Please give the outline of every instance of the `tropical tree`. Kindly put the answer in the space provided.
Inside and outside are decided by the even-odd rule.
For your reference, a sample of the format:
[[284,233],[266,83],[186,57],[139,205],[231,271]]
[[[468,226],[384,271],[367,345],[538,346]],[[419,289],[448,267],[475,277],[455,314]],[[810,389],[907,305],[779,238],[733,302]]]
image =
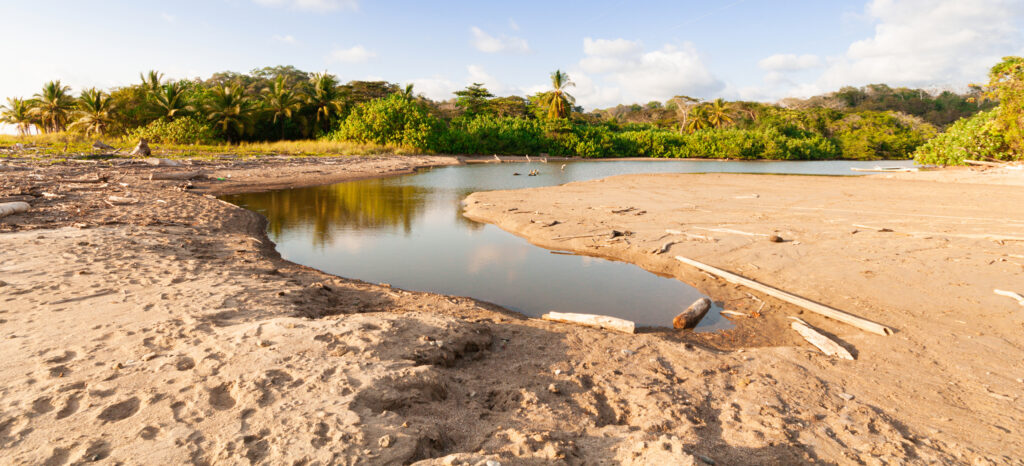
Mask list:
[[671,107],[675,109],[680,123],[679,130],[680,134],[687,130],[689,115],[692,108],[700,103],[700,99],[684,95],[677,95],[668,101]]
[[155,94],[161,87],[164,74],[155,70],[151,70],[146,73],[140,73],[140,77],[142,81],[142,85],[150,92]]
[[193,107],[187,103],[184,86],[179,82],[172,81],[162,85],[152,93],[153,101],[153,105],[156,110],[156,114],[161,118],[171,121],[185,113],[193,111]]
[[483,87],[483,83],[473,83],[464,89],[454,92],[456,96],[455,106],[463,109],[464,114],[468,116],[473,116],[486,113],[489,113],[489,99],[495,96],[489,90]]
[[322,131],[327,132],[332,117],[339,117],[344,110],[345,102],[344,96],[339,89],[337,78],[325,72],[313,74],[310,80],[310,86],[307,97],[307,102],[315,112],[315,121],[318,128]]
[[409,100],[415,99],[414,90],[414,83],[410,83],[405,85],[405,87],[399,92],[402,97]]
[[38,120],[44,132],[58,132],[65,128],[69,116],[75,107],[75,100],[70,93],[70,87],[64,85],[59,80],[46,83],[41,92],[34,95],[34,105],[32,109],[32,116]]
[[7,98],[7,104],[0,107],[0,122],[15,126],[19,135],[23,136],[28,134],[35,120],[32,115],[33,101],[20,98]]
[[69,129],[82,131],[87,135],[93,134],[98,135],[103,135],[114,120],[113,114],[114,104],[112,98],[104,92],[95,88],[83,90],[78,100],[79,109],[75,114],[79,117],[69,127]]
[[223,133],[229,143],[237,141],[252,128],[253,117],[255,110],[251,100],[245,94],[244,90],[238,84],[231,84],[214,88],[211,96],[204,108],[207,114],[207,118],[214,127]]
[[280,119],[281,131],[280,139],[284,139],[285,131],[285,121],[291,119],[295,113],[299,112],[302,106],[302,100],[294,91],[289,88],[285,76],[279,75],[275,80],[273,86],[265,90],[264,107],[269,114],[272,115],[272,121],[276,126]]
[[553,89],[542,95],[541,104],[548,109],[548,117],[553,118],[565,118],[569,116],[576,99],[565,91],[570,87],[576,86],[569,78],[568,74],[557,70],[551,74],[551,80]]
[[719,97],[718,99],[706,105],[707,107],[707,120],[715,129],[730,125],[734,122],[731,116],[732,110],[732,106]]
[[712,127],[709,116],[708,106],[700,105],[690,109],[686,119],[686,130],[691,133]]

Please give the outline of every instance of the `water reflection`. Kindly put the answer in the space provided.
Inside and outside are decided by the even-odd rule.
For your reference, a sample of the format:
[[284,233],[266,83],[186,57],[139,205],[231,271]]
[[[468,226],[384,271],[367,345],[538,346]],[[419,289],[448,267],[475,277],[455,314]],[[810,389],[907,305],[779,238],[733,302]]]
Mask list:
[[[270,234],[283,258],[327,272],[373,282],[386,282],[402,288],[474,297],[534,316],[553,310],[611,315],[632,320],[643,326],[668,326],[676,314],[702,295],[693,288],[675,279],[657,276],[629,264],[591,257],[553,254],[491,225],[476,223],[463,216],[460,201],[473,191],[547,186],[629,173],[684,172],[750,172],[851,175],[850,166],[872,166],[879,162],[759,162],[623,161],[615,162],[572,162],[563,169],[557,164],[493,164],[438,168],[414,175],[356,181],[325,186],[229,196],[223,199],[256,211],[268,217]],[[698,329],[709,330],[730,327],[714,307]],[[514,171],[524,173],[532,169],[540,170],[540,176],[513,176]]]

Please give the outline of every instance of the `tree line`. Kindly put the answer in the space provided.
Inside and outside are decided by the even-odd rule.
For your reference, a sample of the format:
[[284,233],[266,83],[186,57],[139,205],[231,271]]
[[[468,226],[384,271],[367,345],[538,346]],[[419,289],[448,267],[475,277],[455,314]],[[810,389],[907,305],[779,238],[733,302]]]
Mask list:
[[576,105],[571,78],[560,69],[550,74],[550,89],[530,96],[495,96],[480,82],[455,92],[450,100],[436,101],[415,94],[413,86],[379,81],[353,81],[343,84],[334,74],[305,72],[289,66],[259,68],[248,73],[222,72],[205,79],[169,80],[156,70],[141,74],[139,83],[107,90],[90,88],[75,95],[59,81],[49,82],[31,98],[10,98],[0,109],[0,121],[13,125],[22,133],[71,131],[94,137],[146,138],[156,142],[180,144],[205,144],[307,139],[312,138],[369,142],[443,153],[482,154],[549,154],[590,157],[631,156],[811,159],[848,158],[905,158],[931,137],[954,115],[968,116],[994,106],[989,103],[976,103],[972,95],[947,92],[935,95],[920,90],[894,89],[882,85],[843,89],[838,92],[800,101],[792,100],[775,103],[708,101],[680,95],[666,101],[585,111]]

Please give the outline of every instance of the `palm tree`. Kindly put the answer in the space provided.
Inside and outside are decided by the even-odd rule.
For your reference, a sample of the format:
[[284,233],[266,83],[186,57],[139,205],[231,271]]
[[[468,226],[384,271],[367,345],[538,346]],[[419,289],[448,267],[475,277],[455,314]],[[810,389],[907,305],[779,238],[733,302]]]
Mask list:
[[413,89],[415,84],[409,83],[400,91],[400,95],[407,100],[411,100],[415,98],[414,91]]
[[268,113],[272,114],[273,118],[273,124],[278,124],[278,120],[281,119],[281,139],[284,139],[285,133],[285,127],[284,123],[286,119],[291,119],[294,113],[297,113],[301,108],[303,102],[295,92],[288,87],[285,76],[279,75],[275,81],[272,88],[269,88],[264,91],[267,94],[264,100],[264,105]]
[[310,80],[311,89],[308,92],[307,103],[314,108],[317,127],[324,131],[329,130],[329,123],[332,116],[338,116],[342,111],[344,107],[344,97],[339,89],[338,82],[336,77],[325,72],[314,74]]
[[733,119],[731,116],[732,110],[732,105],[726,102],[723,99],[719,98],[707,105],[707,120],[714,128],[718,129],[733,123]]
[[548,117],[553,118],[566,118],[570,113],[575,102],[575,98],[566,92],[566,88],[576,86],[569,78],[568,74],[556,69],[556,71],[551,73],[552,89],[541,96],[541,105],[548,108]]
[[142,85],[151,93],[156,93],[161,86],[161,82],[164,74],[154,70],[151,70],[144,74],[140,72],[140,77],[142,81]]
[[35,121],[31,114],[34,103],[32,100],[27,100],[20,98],[7,98],[7,105],[0,106],[0,122],[16,126],[19,136],[27,135]]
[[237,84],[232,84],[217,87],[213,89],[213,95],[205,106],[208,120],[225,135],[229,143],[236,141],[251,128],[254,109],[251,101],[245,94],[243,89]]
[[79,109],[77,113],[78,119],[69,126],[69,129],[77,130],[81,130],[87,135],[94,134],[99,135],[103,135],[108,126],[112,123],[113,117],[112,113],[114,105],[111,97],[104,92],[95,88],[91,88],[83,91],[78,101]]
[[75,99],[70,94],[70,87],[62,85],[59,80],[46,83],[41,92],[34,95],[35,104],[31,111],[33,116],[39,121],[44,132],[57,132],[64,129],[69,115],[75,107]]
[[701,105],[691,108],[687,118],[686,127],[687,131],[691,133],[712,127],[709,118],[709,112],[706,105]]
[[171,81],[161,86],[153,93],[154,106],[160,118],[165,118],[170,121],[184,113],[194,110],[192,106],[188,105],[185,99],[185,88],[178,82]]

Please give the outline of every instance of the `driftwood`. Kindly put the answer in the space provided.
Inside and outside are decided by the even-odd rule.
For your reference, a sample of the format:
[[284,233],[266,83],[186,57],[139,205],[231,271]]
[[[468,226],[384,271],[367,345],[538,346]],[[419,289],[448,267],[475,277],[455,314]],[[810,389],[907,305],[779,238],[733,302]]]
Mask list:
[[132,198],[119,196],[109,196],[107,200],[110,203],[117,205],[121,205],[134,204],[140,202],[140,200],[136,198]]
[[155,172],[150,174],[149,180],[190,180],[200,176],[204,173],[201,171],[183,171],[179,172]]
[[1003,167],[1007,165],[1004,163],[991,162],[975,160],[971,160],[965,159],[964,161],[966,164],[980,166],[999,167]]
[[743,285],[779,299],[801,307],[812,312],[843,322],[869,332],[885,336],[894,333],[892,329],[877,323],[852,315],[807,299],[760,283],[718,268],[690,259],[680,256],[676,256],[677,260],[724,279],[729,282]]
[[549,312],[542,316],[543,320],[577,324],[587,326],[617,331],[631,334],[635,332],[635,322],[609,316],[586,314],[571,313]]
[[752,233],[737,230],[720,228],[711,228],[695,227],[693,228],[707,231],[725,233],[741,235],[750,236],[755,236],[768,237],[768,234]]
[[610,235],[610,233],[600,233],[598,234],[592,234],[576,235],[555,237],[551,239],[559,241],[573,239],[593,237],[606,236]]
[[11,202],[0,204],[0,218],[19,213],[23,213],[28,211],[30,207],[29,203],[23,202]]
[[103,142],[99,140],[95,140],[91,147],[95,150],[110,151],[115,149],[114,147],[104,143]]
[[664,243],[661,247],[656,249],[652,251],[654,254],[662,254],[666,252],[670,249],[672,245],[677,244],[677,242],[675,241],[669,241]]
[[181,166],[184,165],[180,162],[173,160],[161,158],[148,158],[143,161],[147,164],[154,166]]
[[750,317],[747,314],[740,312],[728,310],[723,310],[719,312],[722,315],[738,317]]
[[151,155],[151,151],[147,141],[145,138],[139,140],[139,143],[135,147],[130,154],[132,156],[141,156],[148,157]]
[[853,224],[851,225],[857,228],[861,228],[870,230],[874,230],[878,232],[893,232],[893,230],[889,228],[871,226],[859,224]]
[[64,179],[60,182],[67,183],[101,183],[107,181],[102,178],[80,178],[78,179]]
[[1018,293],[1011,291],[999,290],[997,289],[993,292],[998,295],[1012,298],[1017,300],[1019,305],[1024,306],[1024,296]]
[[836,342],[817,331],[801,319],[794,317],[789,317],[795,321],[791,323],[791,328],[796,331],[807,341],[829,356],[837,356],[843,359],[851,360],[855,359],[850,352]]
[[673,327],[676,329],[692,329],[701,321],[711,308],[711,301],[707,298],[701,298],[692,304],[685,310],[673,319]]

